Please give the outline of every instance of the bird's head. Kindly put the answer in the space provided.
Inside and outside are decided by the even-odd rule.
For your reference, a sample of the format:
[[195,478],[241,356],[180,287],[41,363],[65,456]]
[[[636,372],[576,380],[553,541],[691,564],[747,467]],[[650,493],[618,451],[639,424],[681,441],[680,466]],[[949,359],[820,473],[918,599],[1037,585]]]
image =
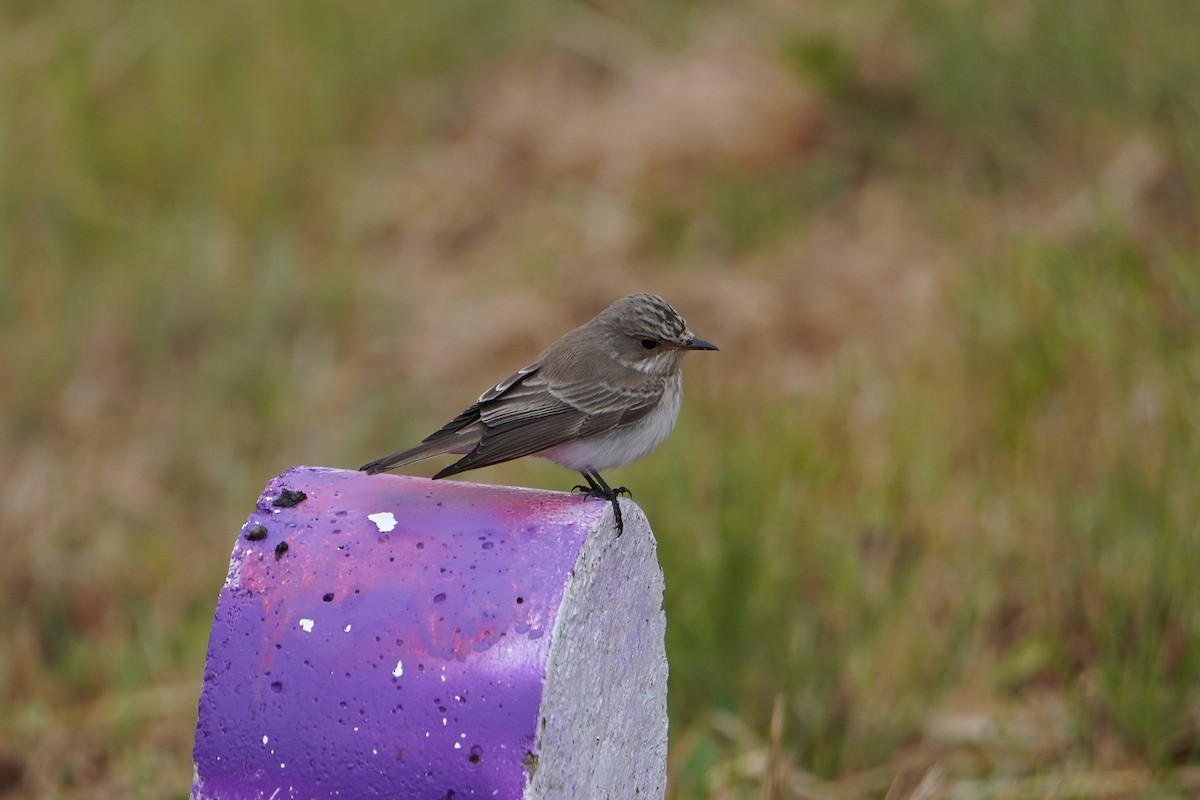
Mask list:
[[627,366],[648,374],[670,375],[677,370],[684,354],[690,350],[718,350],[716,346],[695,336],[689,329],[683,317],[666,301],[658,295],[647,293],[635,293],[617,300],[593,321],[604,330],[615,351],[617,359]]

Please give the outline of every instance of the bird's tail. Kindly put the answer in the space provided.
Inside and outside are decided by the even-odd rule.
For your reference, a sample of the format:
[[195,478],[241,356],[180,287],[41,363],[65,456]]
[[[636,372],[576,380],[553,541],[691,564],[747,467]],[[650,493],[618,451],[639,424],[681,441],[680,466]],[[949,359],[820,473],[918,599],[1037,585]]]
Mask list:
[[372,461],[362,466],[360,470],[372,475],[380,473],[435,456],[450,453],[462,454],[470,451],[479,442],[480,434],[476,429],[464,430],[448,435],[432,437],[413,447]]

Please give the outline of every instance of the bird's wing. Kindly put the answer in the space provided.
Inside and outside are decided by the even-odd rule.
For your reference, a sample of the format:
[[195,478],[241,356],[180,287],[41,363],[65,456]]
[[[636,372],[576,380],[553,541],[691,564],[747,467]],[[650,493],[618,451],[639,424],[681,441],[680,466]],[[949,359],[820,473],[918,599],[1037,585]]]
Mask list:
[[477,401],[441,428],[428,436],[415,446],[372,461],[360,467],[361,471],[376,474],[434,456],[454,452],[465,453],[480,440],[483,432],[481,427],[476,424],[480,421],[482,408],[496,402],[533,375],[541,368],[541,361],[535,361],[497,384],[482,394]]
[[557,383],[538,376],[511,388],[479,410],[482,433],[478,444],[461,459],[433,477],[439,478],[533,454],[578,438],[600,434],[615,427],[632,423],[649,413],[661,399],[666,382],[642,380],[621,385],[590,382]]
[[437,431],[422,440],[422,444],[432,443],[457,433],[480,420],[484,408],[494,404],[509,395],[520,391],[519,387],[538,372],[542,366],[540,361],[535,361],[484,392],[477,401]]

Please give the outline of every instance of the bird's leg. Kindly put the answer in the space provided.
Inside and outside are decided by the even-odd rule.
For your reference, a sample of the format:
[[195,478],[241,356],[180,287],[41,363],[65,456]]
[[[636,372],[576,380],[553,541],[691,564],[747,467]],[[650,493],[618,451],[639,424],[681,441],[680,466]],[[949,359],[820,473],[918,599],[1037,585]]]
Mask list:
[[578,484],[572,487],[572,491],[579,491],[590,497],[604,497],[604,499],[609,499],[603,493],[603,491],[588,472],[581,471],[580,473],[587,482],[587,485]]
[[632,497],[632,493],[627,487],[623,486],[612,488],[606,483],[598,472],[593,471],[592,475],[598,484],[601,490],[605,493],[606,497],[611,496],[618,496],[623,494]]
[[626,494],[631,496],[631,492],[624,486],[615,489],[609,486],[598,472],[594,471],[581,471],[581,474],[587,482],[588,486],[577,485],[574,489],[582,491],[588,496],[609,501],[612,505],[619,536],[623,534],[623,520],[618,499],[621,494]]

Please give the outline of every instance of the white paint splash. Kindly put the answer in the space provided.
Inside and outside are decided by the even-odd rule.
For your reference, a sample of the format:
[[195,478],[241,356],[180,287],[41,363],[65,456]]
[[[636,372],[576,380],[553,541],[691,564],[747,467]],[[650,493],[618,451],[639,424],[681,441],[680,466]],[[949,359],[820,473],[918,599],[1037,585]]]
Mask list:
[[307,633],[311,633],[315,624],[314,620],[307,618],[303,618],[299,620],[300,627]]
[[352,625],[351,624],[347,624],[344,629],[344,632],[350,632],[351,630]]
[[394,677],[402,677],[403,673],[403,665],[402,660],[398,660],[396,666],[392,672]]
[[390,512],[380,512],[368,515],[368,519],[372,521],[381,532],[390,532],[395,528],[397,523],[394,514]]

